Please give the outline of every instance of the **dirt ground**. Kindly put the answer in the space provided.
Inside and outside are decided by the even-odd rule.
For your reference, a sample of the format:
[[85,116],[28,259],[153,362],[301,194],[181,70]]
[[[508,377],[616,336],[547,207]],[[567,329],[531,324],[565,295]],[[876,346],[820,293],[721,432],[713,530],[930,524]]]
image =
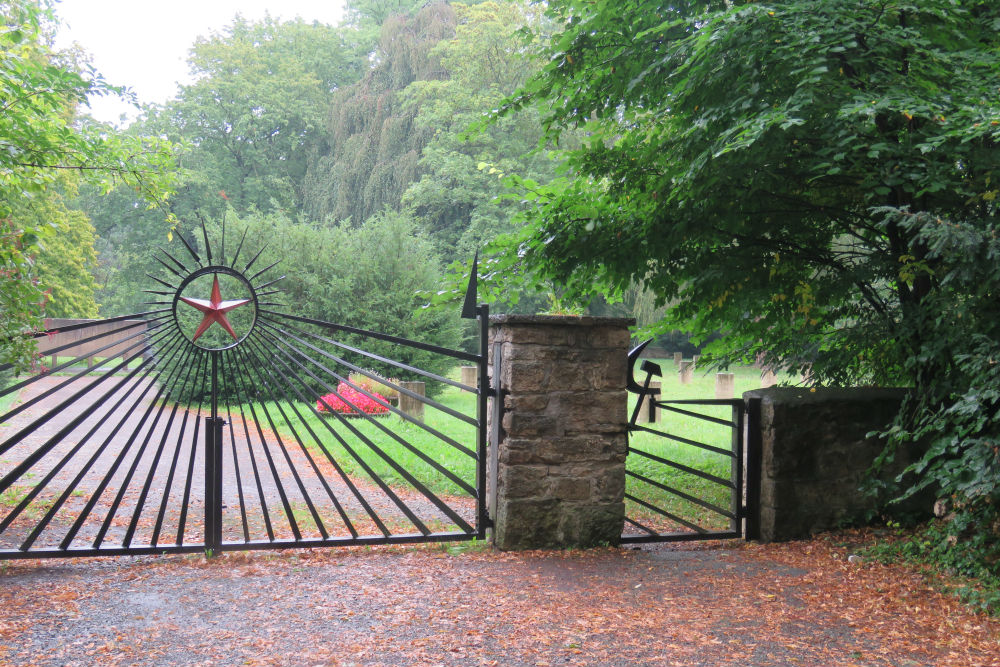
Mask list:
[[212,559],[190,556],[0,562],[0,664],[14,666],[208,665],[369,666],[554,666],[558,665],[762,667],[795,666],[994,667],[1000,664],[1000,621],[976,614],[939,592],[939,583],[902,566],[888,566],[852,558],[858,538],[829,535],[807,542],[773,545],[747,545],[737,542],[578,551],[502,553],[466,544],[223,554]]

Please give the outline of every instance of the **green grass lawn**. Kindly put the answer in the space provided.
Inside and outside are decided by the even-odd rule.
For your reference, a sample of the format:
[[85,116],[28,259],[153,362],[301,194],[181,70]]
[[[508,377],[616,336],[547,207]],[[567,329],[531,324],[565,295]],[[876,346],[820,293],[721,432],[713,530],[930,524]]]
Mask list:
[[[339,419],[335,416],[319,416],[299,405],[299,412],[310,429],[318,434],[323,444],[349,475],[370,478],[365,467],[391,486],[398,488],[412,487],[412,482],[406,478],[408,474],[436,494],[469,495],[461,483],[474,489],[476,464],[474,456],[477,440],[476,428],[449,414],[425,405],[423,427],[394,414],[370,420],[362,418]],[[475,419],[477,396],[450,387],[434,400],[455,411]],[[273,402],[258,406],[258,415],[263,418],[263,408],[269,411],[282,435],[291,438],[291,431]],[[305,443],[314,449],[318,446],[285,405],[285,412]],[[463,451],[431,431],[440,433],[468,450]]]
[[[732,457],[669,438],[639,431],[630,435],[630,452],[626,467],[631,474],[626,479],[626,493],[705,529],[715,531],[728,529],[729,521],[727,517],[635,476],[639,475],[728,511],[731,507],[731,491],[729,487],[644,456],[643,452],[728,481],[732,479]],[[641,418],[639,424],[664,433],[729,451],[732,447],[733,428],[664,410],[656,423],[647,423]],[[690,383],[682,386],[672,360],[656,359],[664,375],[653,380],[661,382],[661,400],[694,400],[715,398],[716,373],[696,370]],[[626,500],[626,516],[658,531],[688,530],[683,526],[634,500]],[[743,392],[760,387],[760,373],[757,369],[747,367],[731,369],[735,376],[734,397],[739,398]],[[720,419],[731,420],[733,415],[730,406],[699,406],[679,405],[681,409]],[[629,409],[630,418],[636,398],[630,394]],[[637,371],[636,379],[641,385],[646,375]],[[786,381],[793,378],[778,377]]]
[[[0,395],[0,415],[5,414],[12,406],[17,399],[20,392],[14,391],[4,395]],[[8,387],[13,385],[21,380],[12,374],[14,373],[0,372],[0,393]]]
[[[318,417],[300,406],[300,413],[340,464],[350,475],[369,477],[365,467],[394,488],[412,487],[408,474],[437,494],[467,495],[461,484],[475,485],[475,459],[428,430],[392,414],[372,422],[363,418],[344,421],[331,416]],[[627,470],[729,511],[730,488],[643,456],[641,451],[725,480],[731,479],[732,457],[652,434],[635,433],[629,441],[634,451],[628,458]],[[630,475],[626,492],[708,530],[725,530],[729,523],[727,517]],[[729,451],[732,445],[733,428],[665,411],[660,421],[648,427]],[[696,370],[691,384],[681,386],[671,360],[657,360],[664,372],[663,399],[714,399],[715,374]],[[475,452],[476,428],[429,406],[425,410],[425,425]],[[476,396],[450,387],[435,399],[453,410],[474,417],[476,413]],[[627,512],[631,517],[658,530],[675,530],[684,528],[633,501],[627,501]],[[735,397],[760,386],[759,370],[751,368],[735,368]],[[685,409],[721,419],[732,419],[732,410],[727,406],[680,406]],[[291,433],[275,404],[264,404],[257,409],[267,407],[280,430],[287,438]],[[286,406],[285,411],[308,446],[318,447]],[[629,415],[636,399],[630,396]],[[451,478],[433,465],[452,473]],[[340,435],[346,444],[340,443],[334,433]]]

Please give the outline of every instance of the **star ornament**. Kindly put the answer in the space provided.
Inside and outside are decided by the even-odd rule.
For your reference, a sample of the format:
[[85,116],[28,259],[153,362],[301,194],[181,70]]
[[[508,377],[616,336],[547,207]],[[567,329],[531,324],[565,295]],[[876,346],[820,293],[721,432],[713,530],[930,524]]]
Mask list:
[[212,324],[217,323],[221,326],[231,335],[234,340],[239,340],[237,335],[228,321],[226,314],[231,311],[250,302],[250,299],[242,299],[222,301],[218,277],[215,274],[210,300],[185,297],[179,297],[180,300],[203,313],[203,318],[192,338],[192,342],[196,341]]

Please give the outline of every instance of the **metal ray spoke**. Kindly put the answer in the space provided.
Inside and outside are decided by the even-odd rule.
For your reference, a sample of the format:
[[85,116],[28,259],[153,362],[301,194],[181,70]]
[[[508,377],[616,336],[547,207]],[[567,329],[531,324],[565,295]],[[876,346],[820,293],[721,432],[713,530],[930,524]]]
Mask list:
[[[373,379],[384,380],[369,371],[362,368],[305,341],[288,330],[275,327],[265,324],[266,328],[272,329],[283,338],[294,340],[313,352],[366,377]],[[479,426],[479,421],[433,400],[415,393],[391,382],[386,382],[386,385],[405,395],[420,401],[429,406],[473,426]],[[421,370],[411,366],[394,364],[401,369],[415,372],[425,377],[459,388],[465,388],[462,384]],[[360,350],[347,346],[331,339],[326,339],[298,329],[291,329],[305,335],[311,335],[325,342],[361,354],[365,354]],[[308,358],[310,362],[327,372],[340,378],[336,373],[327,369],[315,359],[301,353],[303,357]],[[383,358],[370,355],[374,360],[387,361]]]
[[[236,445],[236,436],[233,424],[234,418],[230,401],[230,395],[237,389],[230,373],[225,372],[233,367],[233,363],[223,363],[223,368],[221,388],[225,404],[226,421],[229,428],[229,439],[240,512],[241,525],[245,542],[250,542],[249,528],[241,473],[239,463],[239,458]],[[224,353],[224,358],[231,356],[231,350]]]
[[[318,448],[334,468],[341,480],[348,488],[353,496],[362,507],[370,519],[375,523],[377,527],[384,535],[388,535],[388,531],[372,508],[369,502],[357,487],[332,454],[324,445],[321,439],[315,432],[308,423],[304,421],[304,425]],[[347,526],[352,535],[356,532],[352,524],[348,519]]]
[[[328,538],[329,534],[321,518],[288,450],[282,442],[280,446],[286,464],[291,471],[301,496],[306,503],[314,522],[324,539]],[[314,471],[321,480],[322,475],[309,454],[300,436],[282,406],[282,401],[277,401],[275,406],[282,420],[291,432],[293,437],[311,464]],[[277,429],[272,420],[272,428]],[[288,402],[285,396],[283,401]],[[332,498],[332,491],[329,492]]]
[[[369,417],[368,421],[458,486],[471,496],[476,497],[476,491],[472,486],[396,433],[379,421]],[[382,405],[409,422],[423,427],[428,432],[439,437],[443,441],[453,446],[475,459],[474,453],[446,436],[384,402],[376,399],[368,392],[354,384],[342,376],[320,366],[321,369],[329,373],[339,380]],[[301,352],[286,344],[272,338],[271,341],[277,348],[282,349],[289,358],[301,370],[317,381],[322,381],[298,361],[288,355],[287,350],[293,350],[303,356]],[[352,408],[360,412],[360,409],[349,400],[338,394],[339,398]],[[304,361],[311,361],[308,357],[304,357]]]
[[[262,449],[286,517],[295,539],[301,539],[301,533],[299,529],[291,506],[288,497],[266,439],[262,438],[263,445]],[[268,397],[272,403],[279,400],[274,388],[259,374],[261,369],[254,365],[244,365],[244,372],[248,372],[248,368],[252,368],[258,379],[258,391],[265,388],[269,391]],[[279,449],[287,455],[287,451],[272,417],[264,402],[260,402],[260,407],[274,435],[274,439]],[[259,426],[260,422],[256,414],[255,403],[250,404],[251,413]]]
[[[129,358],[112,368],[110,372],[98,375],[97,380],[83,387],[66,399],[55,406],[0,444],[0,454],[3,454],[29,434],[37,430],[57,415],[94,390],[120,371],[126,369],[133,359]],[[91,369],[86,369],[62,383],[21,404],[3,416],[4,421],[37,404],[50,397],[61,389],[65,388],[75,381],[88,375]],[[132,350],[141,346],[148,347],[147,343],[141,341],[129,346],[126,351]],[[104,365],[108,360],[100,362],[95,368]],[[149,363],[149,360],[143,360],[143,364]]]
[[195,464],[197,455],[202,421],[201,413],[204,403],[204,398],[208,385],[208,371],[209,361],[207,353],[201,352],[202,364],[200,376],[201,382],[201,390],[196,410],[194,411],[195,419],[195,424],[192,435],[183,495],[181,503],[175,542],[176,546],[183,546],[188,512],[194,475]]
[[[357,463],[368,476],[404,514],[407,518],[421,533],[426,534],[430,532],[423,523],[381,477],[365,462],[363,458],[347,441],[340,433],[324,420],[315,409],[311,408],[315,415],[327,429],[336,439],[338,443]],[[380,528],[387,536],[389,533],[388,529],[380,520],[376,520]],[[341,422],[357,436],[356,430],[341,417]],[[300,377],[296,379],[304,385]],[[315,397],[319,397],[315,392],[311,392]],[[304,397],[299,393],[300,398],[305,401]],[[293,391],[299,392],[293,386]]]
[[[52,320],[49,331],[32,333],[50,369],[0,388],[0,397],[18,397],[0,418],[0,559],[65,557],[424,542],[485,538],[490,521],[485,504],[487,395],[500,387],[488,387],[485,350],[488,307],[474,307],[475,289],[467,290],[463,318],[471,312],[479,322],[479,354],[287,312],[280,261],[243,229],[235,246],[230,226],[212,227],[202,218],[200,233],[179,237],[184,249],[150,253],[155,267],[146,277],[144,312],[99,320]],[[449,377],[460,362],[478,364],[476,382],[460,382]],[[421,386],[383,378],[366,364],[431,384],[428,397]],[[323,407],[327,394],[341,397],[344,414]],[[429,421],[394,402],[398,398],[430,413]],[[371,404],[382,420],[360,408]]]
[[[8,515],[0,523],[0,533],[6,530],[13,521],[49,484],[68,463],[78,454],[105,423],[114,415],[121,415],[119,411],[132,393],[148,379],[156,379],[154,373],[159,373],[151,366],[144,369],[138,368],[122,381],[122,386],[128,388],[100,419],[90,429],[46,474]],[[102,448],[107,445],[112,437],[124,426],[128,417],[151,386],[147,383],[146,388],[121,418]],[[75,488],[75,484],[69,487],[65,493],[66,498]],[[142,375],[133,382],[129,381],[143,369]],[[31,466],[26,466],[21,473],[27,472]],[[61,507],[63,498],[55,504]],[[84,468],[89,469],[92,462]],[[19,471],[15,470],[11,475]]]
[[[340,478],[345,484],[362,507],[368,516],[382,533],[388,537],[389,531],[357,486],[324,444],[322,440],[314,431],[307,421],[303,420],[304,425],[318,448],[325,456],[328,462],[333,466]],[[350,532],[357,538],[357,535],[352,523],[345,516],[346,524]],[[293,386],[291,388],[301,400],[303,395]],[[339,440],[341,436],[334,432],[334,436]]]
[[[449,506],[404,468],[398,462],[352,424],[345,417],[334,411],[334,414],[351,433],[380,457],[412,486],[431,502],[448,517],[464,530],[472,533],[473,528]],[[364,414],[362,410],[348,399],[332,391],[343,401],[360,414]],[[388,485],[376,475],[376,480],[380,486],[388,490]],[[307,370],[306,374],[316,381],[322,380]],[[417,519],[415,523],[418,529],[427,528]],[[312,390],[316,399],[321,400],[321,396]],[[409,518],[412,513],[408,511],[408,507],[404,510]],[[274,347],[287,355],[279,346]],[[401,508],[405,507],[405,503],[400,502]],[[392,497],[399,497],[393,493]],[[411,520],[416,519],[415,515]]]
[[[141,404],[143,398],[153,388],[153,382],[149,382],[132,403],[111,432],[79,471],[72,481],[68,484],[63,493],[39,522],[27,541],[22,546],[22,550],[29,548],[60,509],[94,465],[103,455],[116,436],[130,421],[132,415]],[[71,526],[70,533],[63,541],[64,546],[59,547],[66,550],[76,533],[86,520],[83,512],[78,517],[75,530]],[[116,409],[109,411],[107,415],[118,414]],[[100,424],[91,429],[96,431]]]
[[[115,473],[124,461],[132,446],[144,428],[155,407],[156,402],[162,394],[163,388],[159,388],[144,413],[125,441],[103,478],[92,493],[87,503],[60,544],[60,549],[68,549],[74,538],[86,522],[89,516],[111,482]],[[98,540],[94,545],[95,549],[99,544]]]
[[[144,360],[139,366],[113,386],[99,401],[94,401],[78,412],[74,418],[61,428],[42,445],[26,458],[0,481],[0,493],[6,490],[13,481],[33,466],[39,460],[101,407],[108,396],[112,396],[124,386],[141,370],[151,364],[150,360]],[[0,453],[3,453],[22,441],[24,434],[32,432],[37,429],[24,428],[0,448]],[[46,423],[53,415],[51,411],[45,415]]]
[[[305,458],[331,501],[341,520],[352,536],[357,537],[357,532],[332,488],[302,439],[296,433],[296,439]],[[289,407],[313,440],[322,449],[318,438],[312,428],[293,403],[289,403]]]
[[171,404],[170,413],[166,424],[163,428],[161,437],[139,496],[136,502],[136,506],[122,542],[126,548],[131,544],[156,474],[159,468],[159,462],[165,449],[179,406],[176,401],[171,402],[180,374],[179,370],[187,365],[190,374],[190,367],[187,363],[193,355],[193,350],[189,348],[185,351],[185,355],[180,361],[178,365],[171,369],[170,375],[165,382],[166,390],[161,405],[161,413],[169,401]]
[[[238,389],[242,398],[238,403],[247,447],[247,452],[250,460],[262,515],[269,540],[273,542],[275,538],[259,468],[253,446],[248,420],[243,405],[250,405],[252,410],[253,400],[249,392],[244,389],[242,375],[236,374]],[[262,449],[267,447],[266,438],[258,421],[254,418],[253,422]],[[233,368],[239,368],[240,364],[239,359],[234,359]]]
[[364,337],[371,338],[448,356],[457,359],[473,362],[479,361],[477,355],[459,350],[454,350],[435,345],[412,340],[401,337],[339,324],[332,323],[305,317],[265,310],[262,314],[314,325],[331,330],[358,335]]

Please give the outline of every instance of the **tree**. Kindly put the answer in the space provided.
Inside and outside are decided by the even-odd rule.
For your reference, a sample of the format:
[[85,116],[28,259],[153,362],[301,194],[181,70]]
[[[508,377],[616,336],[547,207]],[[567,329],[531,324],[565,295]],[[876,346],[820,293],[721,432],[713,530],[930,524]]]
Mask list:
[[483,115],[494,109],[540,67],[535,46],[527,45],[517,31],[530,22],[540,20],[535,10],[519,2],[485,2],[473,5],[453,4],[457,23],[454,38],[440,41],[430,52],[445,74],[442,78],[414,81],[403,92],[404,110],[416,110],[415,126],[432,133],[418,164],[423,173],[403,194],[402,203],[413,207],[420,223],[449,258],[468,259],[483,243],[511,229],[511,217],[517,206],[516,201],[498,199],[505,190],[500,178],[506,172],[541,181],[550,179],[555,166],[544,151],[536,150],[543,133],[536,109],[525,109],[482,128]]
[[329,113],[329,151],[318,157],[311,166],[305,182],[305,213],[311,219],[353,220],[358,225],[389,206],[397,209],[403,190],[419,176],[418,162],[421,151],[432,135],[432,130],[414,126],[415,109],[402,109],[399,92],[415,80],[439,78],[443,75],[436,60],[428,57],[429,50],[441,40],[453,36],[455,25],[454,11],[448,3],[433,1],[412,15],[391,15],[382,26],[379,45],[373,57],[373,66],[358,83],[338,91],[334,96]]
[[[449,311],[424,309],[418,292],[435,289],[443,277],[440,261],[430,241],[407,215],[387,210],[356,226],[346,222],[333,225],[296,223],[283,214],[254,214],[241,218],[230,213],[227,224],[229,230],[246,230],[246,248],[264,247],[256,266],[266,266],[278,261],[274,273],[286,276],[274,286],[282,291],[274,300],[287,304],[274,310],[411,339],[454,349],[458,347],[461,339],[461,322],[458,308]],[[434,354],[377,340],[355,340],[363,349],[437,373],[447,373],[450,361]],[[367,358],[358,358],[357,362],[391,376],[407,378],[406,374],[392,367],[383,367]],[[211,224],[209,237],[219,239],[222,230]]]
[[93,273],[96,267],[95,229],[83,211],[68,209],[62,189],[73,190],[73,183],[55,183],[42,195],[34,198],[22,211],[15,211],[14,217],[30,227],[37,229],[48,226],[51,230],[38,250],[35,259],[35,271],[38,286],[46,295],[44,313],[47,317],[81,318],[96,318],[98,314],[95,292],[97,285]]
[[48,46],[55,22],[49,1],[9,0],[1,4],[5,21],[0,29],[0,106],[0,222],[0,269],[4,306],[0,311],[0,368],[28,369],[33,360],[34,344],[25,334],[38,327],[44,302],[35,273],[35,258],[50,228],[22,216],[37,201],[43,201],[61,174],[71,174],[109,189],[119,184],[139,190],[145,202],[161,203],[169,192],[173,158],[169,143],[121,135],[75,121],[76,107],[85,103],[88,95],[117,94],[93,69],[66,54],[56,54]]
[[300,208],[302,201],[301,184],[311,152],[324,150],[324,118],[334,91],[357,80],[366,61],[346,44],[342,30],[330,26],[299,20],[280,22],[268,16],[256,23],[238,17],[222,33],[198,39],[190,51],[189,64],[196,79],[191,85],[182,86],[177,99],[149,112],[143,123],[146,132],[157,132],[188,143],[193,148],[184,159],[185,177],[180,195],[172,204],[179,218],[192,219],[199,213],[212,216],[221,214],[227,201],[240,213],[255,208],[262,211]]
[[995,103],[991,85],[998,64],[991,52],[993,10],[981,3],[925,2],[917,6],[834,0],[822,3],[790,1],[771,3],[550,3],[550,11],[569,26],[553,40],[550,63],[513,107],[535,97],[553,105],[545,120],[555,137],[564,127],[583,126],[591,136],[583,147],[565,154],[575,174],[547,189],[528,193],[538,203],[523,239],[528,264],[584,294],[595,284],[620,291],[636,280],[654,288],[662,302],[677,300],[670,318],[703,333],[722,326],[737,360],[761,352],[792,366],[810,363],[818,378],[827,381],[893,381],[905,376],[903,362],[921,339],[911,319],[935,285],[919,230],[901,225],[898,211],[925,211],[969,220],[993,216],[991,179],[999,158],[993,149]]
[[391,17],[399,15],[406,15],[417,11],[425,0],[350,0],[345,7],[346,13],[345,24],[351,28],[360,53],[367,55],[372,54],[377,44],[382,25]]
[[[909,432],[979,381],[948,347],[978,356],[968,343],[971,332],[986,333],[998,291],[995,274],[984,265],[971,266],[949,251],[973,236],[988,241],[996,234],[1000,124],[995,82],[1000,78],[1000,7],[984,0],[687,2],[557,0],[547,4],[552,19],[565,27],[552,38],[547,65],[507,107],[512,110],[537,100],[554,140],[567,128],[582,127],[590,136],[582,148],[565,153],[571,175],[546,187],[520,189],[536,203],[523,233],[509,240],[501,268],[518,264],[537,278],[553,279],[578,296],[602,290],[618,292],[639,281],[672,306],[662,326],[725,334],[714,347],[720,364],[757,358],[795,370],[809,366],[818,382],[913,385],[919,398],[901,417],[898,435]],[[991,417],[963,435],[953,428],[936,455],[953,467],[970,451],[991,465],[977,468],[977,480],[994,479],[965,494],[965,502],[985,504],[997,499],[997,450],[987,445],[1000,429]]]

